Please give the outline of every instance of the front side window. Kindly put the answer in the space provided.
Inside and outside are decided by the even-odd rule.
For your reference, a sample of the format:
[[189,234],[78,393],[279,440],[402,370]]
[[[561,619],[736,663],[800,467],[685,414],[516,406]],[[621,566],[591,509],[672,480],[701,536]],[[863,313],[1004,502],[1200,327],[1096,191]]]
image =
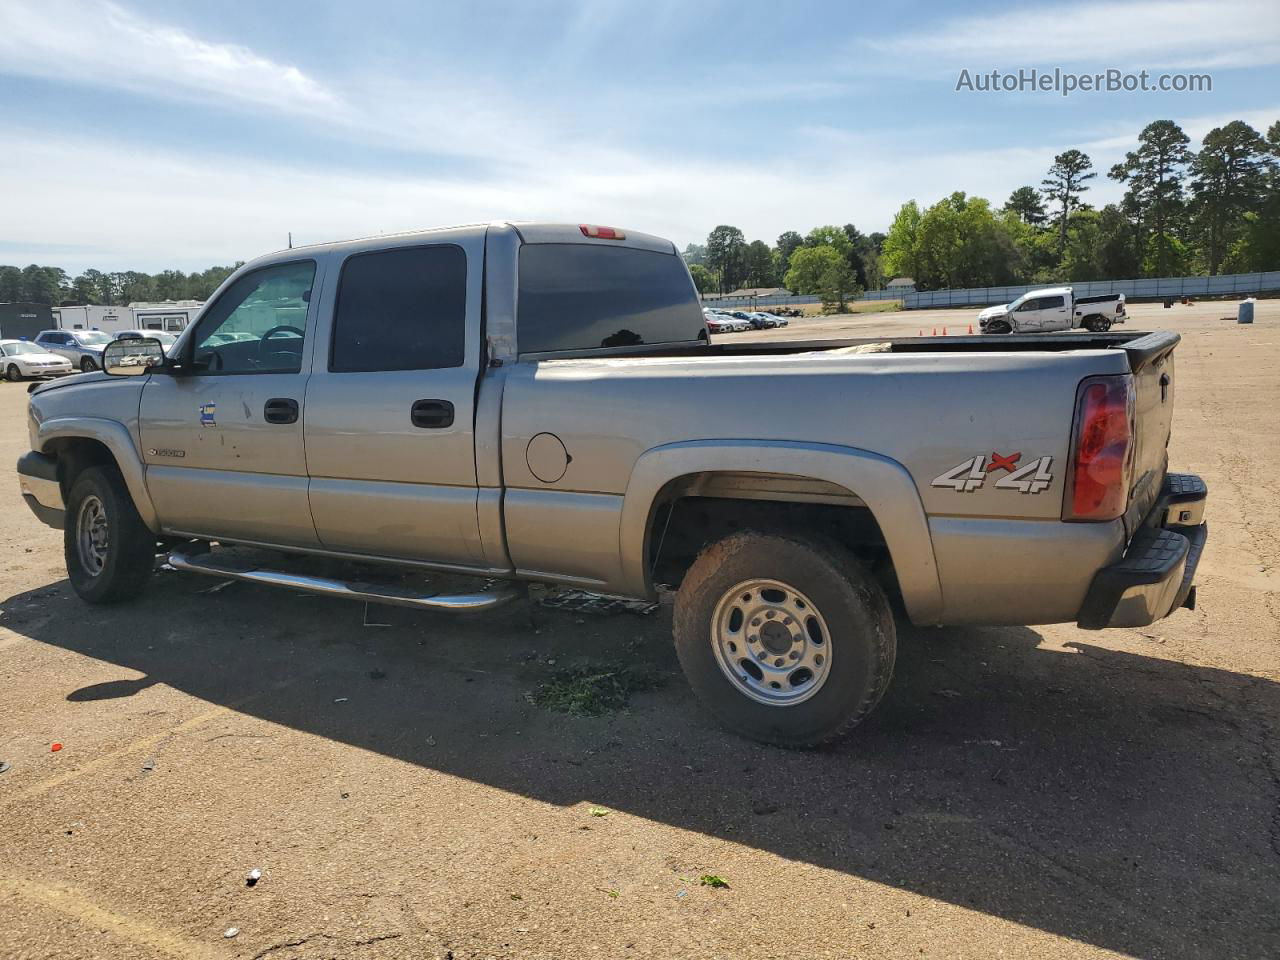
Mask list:
[[207,311],[194,337],[193,360],[207,373],[298,373],[301,369],[307,314],[315,273],[315,261],[307,260],[266,267],[244,275],[234,282]]
[[1032,299],[1025,301],[1017,308],[1017,312],[1029,312],[1039,309],[1039,300],[1035,299]]
[[329,369],[335,372],[381,371],[440,369],[462,366],[465,357],[466,255],[456,244],[403,248],[353,255],[345,262],[340,279],[335,314]]

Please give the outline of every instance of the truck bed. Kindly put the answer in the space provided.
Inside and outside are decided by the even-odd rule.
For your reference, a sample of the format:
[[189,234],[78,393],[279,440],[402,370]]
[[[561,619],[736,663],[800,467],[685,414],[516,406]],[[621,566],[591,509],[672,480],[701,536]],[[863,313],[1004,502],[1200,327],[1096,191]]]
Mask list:
[[1074,332],[1054,334],[1016,334],[997,337],[983,336],[911,337],[890,338],[878,337],[811,340],[714,342],[703,346],[680,346],[666,347],[647,345],[539,355],[541,359],[599,356],[632,357],[777,356],[837,349],[860,345],[887,344],[886,353],[903,354],[934,353],[960,353],[1059,352],[1106,349],[1122,350],[1128,355],[1131,369],[1135,372],[1171,352],[1180,341],[1180,335],[1169,331],[1127,331],[1100,333]]

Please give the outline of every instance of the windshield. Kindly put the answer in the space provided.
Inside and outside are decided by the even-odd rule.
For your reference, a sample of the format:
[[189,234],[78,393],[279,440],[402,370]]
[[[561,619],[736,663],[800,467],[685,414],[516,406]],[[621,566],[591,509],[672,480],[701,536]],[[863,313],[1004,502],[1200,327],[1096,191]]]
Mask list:
[[27,354],[44,354],[46,351],[29,342],[18,342],[5,344],[5,352],[11,356]]
[[76,331],[72,335],[79,343],[87,345],[104,345],[110,342],[112,338],[107,334],[100,331]]

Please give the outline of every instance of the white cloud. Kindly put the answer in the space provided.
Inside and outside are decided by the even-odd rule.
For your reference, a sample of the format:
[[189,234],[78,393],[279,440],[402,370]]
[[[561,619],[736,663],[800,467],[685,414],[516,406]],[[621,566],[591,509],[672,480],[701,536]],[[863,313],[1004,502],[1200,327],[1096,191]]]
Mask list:
[[1262,64],[1280,62],[1280,12],[1274,0],[1188,0],[1184,2],[1142,0],[1138,2],[1066,4],[955,18],[923,30],[912,27],[893,37],[867,39],[864,46],[895,58],[912,58],[902,65],[917,68],[922,60],[932,66],[964,65],[982,69],[1085,63],[1137,70],[1146,67],[1191,68],[1197,66],[1255,68]]
[[150,23],[107,0],[72,2],[62,0],[6,0],[0,8],[0,73],[46,78],[145,93],[167,99],[189,99],[311,114],[336,111],[341,106],[337,95],[294,65],[273,61],[241,45],[207,42],[175,27]]

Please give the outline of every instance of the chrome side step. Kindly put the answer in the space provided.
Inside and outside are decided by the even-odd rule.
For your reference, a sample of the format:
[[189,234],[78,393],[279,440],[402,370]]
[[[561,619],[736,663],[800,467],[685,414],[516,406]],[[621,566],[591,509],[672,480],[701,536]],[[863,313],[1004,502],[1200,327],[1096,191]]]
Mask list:
[[523,585],[508,584],[487,592],[452,595],[425,595],[388,586],[315,577],[259,567],[218,557],[209,553],[190,555],[175,551],[169,554],[168,563],[175,569],[271,586],[282,587],[327,596],[423,609],[461,613],[481,612],[497,608],[524,596]]

